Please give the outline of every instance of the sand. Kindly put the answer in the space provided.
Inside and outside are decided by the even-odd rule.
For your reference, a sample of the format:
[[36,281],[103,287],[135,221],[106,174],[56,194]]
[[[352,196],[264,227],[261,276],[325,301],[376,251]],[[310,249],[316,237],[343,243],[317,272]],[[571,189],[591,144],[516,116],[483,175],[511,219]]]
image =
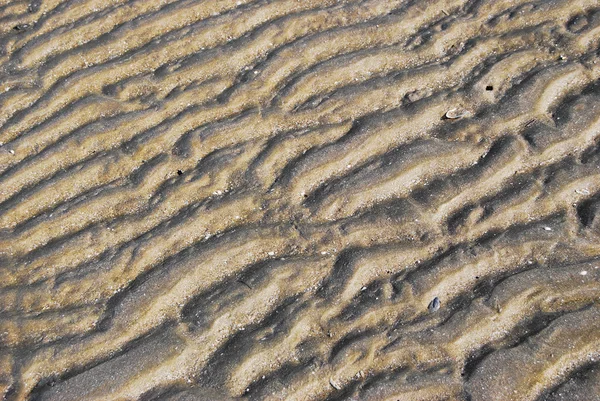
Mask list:
[[429,0],[0,0],[0,395],[7,401],[357,400],[600,401],[600,7],[598,0]]

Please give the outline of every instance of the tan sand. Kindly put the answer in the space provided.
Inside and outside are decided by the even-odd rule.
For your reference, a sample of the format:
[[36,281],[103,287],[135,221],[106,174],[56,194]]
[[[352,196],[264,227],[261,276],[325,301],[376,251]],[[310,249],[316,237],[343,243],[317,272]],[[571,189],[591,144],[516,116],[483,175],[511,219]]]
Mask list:
[[36,0],[0,0],[0,396],[9,401],[231,400],[329,400],[600,401],[600,6],[597,0]]

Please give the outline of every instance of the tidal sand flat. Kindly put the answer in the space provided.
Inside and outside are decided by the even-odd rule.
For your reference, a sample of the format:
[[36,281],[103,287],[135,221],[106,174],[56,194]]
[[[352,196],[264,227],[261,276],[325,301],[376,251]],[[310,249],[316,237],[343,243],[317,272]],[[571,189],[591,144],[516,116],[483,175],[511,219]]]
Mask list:
[[180,401],[260,400],[335,401],[600,401],[600,2],[589,0],[0,0],[0,396],[5,401]]

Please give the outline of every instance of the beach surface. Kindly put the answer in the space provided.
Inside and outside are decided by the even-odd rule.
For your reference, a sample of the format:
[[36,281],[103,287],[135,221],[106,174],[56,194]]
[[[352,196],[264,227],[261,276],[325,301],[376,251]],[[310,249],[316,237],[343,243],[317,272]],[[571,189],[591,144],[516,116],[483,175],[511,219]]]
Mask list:
[[370,401],[599,401],[600,393],[600,5],[597,0],[0,0],[0,398],[7,401],[365,400]]

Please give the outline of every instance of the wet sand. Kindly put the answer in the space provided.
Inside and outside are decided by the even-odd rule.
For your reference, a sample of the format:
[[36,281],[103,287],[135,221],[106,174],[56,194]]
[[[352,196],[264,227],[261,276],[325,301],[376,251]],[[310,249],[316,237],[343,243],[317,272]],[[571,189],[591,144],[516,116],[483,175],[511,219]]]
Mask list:
[[600,401],[600,6],[597,0],[530,1],[402,0],[0,0],[0,393],[5,400],[85,401],[310,400]]

